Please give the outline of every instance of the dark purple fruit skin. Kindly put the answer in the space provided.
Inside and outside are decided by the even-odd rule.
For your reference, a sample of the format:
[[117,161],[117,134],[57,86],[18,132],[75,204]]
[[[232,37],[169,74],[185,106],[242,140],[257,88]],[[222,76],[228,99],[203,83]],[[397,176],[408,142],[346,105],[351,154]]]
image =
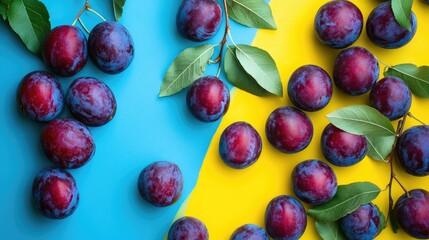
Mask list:
[[169,230],[167,240],[207,240],[209,239],[208,235],[208,231],[204,223],[198,219],[193,217],[185,217],[180,218],[173,223]]
[[411,92],[408,86],[400,79],[396,77],[386,77],[377,82],[373,89],[371,90],[369,98],[370,98],[370,105],[376,109],[381,113],[391,120],[395,120],[400,118],[404,116],[409,110],[411,106],[412,100]]
[[264,229],[257,225],[251,224],[246,224],[236,229],[230,238],[230,240],[269,240],[269,236],[268,235]]
[[360,47],[351,47],[340,52],[335,61],[334,66],[334,72],[333,76],[334,82],[339,89],[350,95],[361,95],[371,90],[379,77],[379,65],[377,60],[374,55],[364,48]]
[[45,122],[50,121],[61,113],[63,106],[63,92],[59,82],[49,73],[41,71],[35,71],[26,75],[21,81],[18,88],[17,97],[19,109],[27,116],[31,119],[40,122]]
[[295,106],[303,110],[308,111],[317,111],[322,109],[328,104],[332,97],[333,90],[332,83],[331,79],[326,71],[319,67],[314,65],[306,65],[301,67],[294,71],[289,80],[288,85],[288,94],[290,99]]
[[109,74],[116,74],[125,70],[131,63],[134,57],[134,43],[131,35],[123,25],[114,21],[107,21],[97,24],[91,31],[88,38],[88,48],[90,57],[96,66],[102,71]]
[[66,103],[68,108],[75,118],[89,126],[100,126],[105,124],[113,118],[116,112],[117,104],[113,93],[107,85],[97,79],[90,77],[81,77],[72,82],[66,94]]
[[311,120],[304,112],[292,107],[280,107],[271,113],[267,121],[265,130],[267,138],[272,145],[279,150],[285,153],[294,153],[304,150],[310,143],[313,136],[313,126]]
[[293,170],[292,174],[292,178],[293,190],[295,194],[300,200],[312,205],[317,205],[322,204],[327,202],[333,198],[337,190],[337,179],[335,174],[331,167],[321,161],[317,160],[307,160],[298,164]]
[[380,47],[389,49],[398,48],[403,46],[410,42],[414,36],[416,32],[417,26],[417,20],[415,14],[411,10],[411,31],[404,28],[395,20],[393,12],[391,7],[390,0],[386,2],[382,3],[373,10],[368,17],[366,25],[366,31],[369,38],[374,44]]
[[87,61],[87,40],[82,30],[76,27],[67,25],[59,26],[51,30],[45,40],[42,54],[45,64],[56,74],[60,76],[67,77],[73,76],[83,68]]
[[296,199],[294,197],[285,195],[281,195],[271,200],[267,207],[265,214],[265,226],[269,235],[274,239],[299,239],[305,231],[307,224],[307,219],[305,210],[301,203]]
[[233,168],[242,169],[248,167],[257,161],[260,155],[262,148],[262,141],[260,136],[258,132],[249,124],[245,122],[235,122],[226,128],[223,132],[220,138],[219,148],[219,152],[222,159],[227,165]]
[[190,40],[195,41],[202,41],[207,40],[213,37],[217,32],[219,30],[222,17],[222,11],[220,5],[216,1],[212,0],[184,0],[180,6],[178,10],[176,18],[176,22],[177,28],[181,35]]
[[371,240],[375,238],[379,234],[380,216],[379,212],[376,206],[370,202],[366,204],[362,205],[353,212],[340,219],[339,221],[342,231],[349,240]]
[[422,0],[423,2],[424,3],[429,5],[429,0]]
[[214,76],[206,76],[198,79],[192,84],[187,93],[186,101],[188,109],[195,117],[201,121],[206,122],[213,122],[219,119],[226,114],[229,107],[230,99],[230,95],[228,87],[218,78]]
[[180,197],[182,193],[183,187],[183,179],[182,172],[176,164],[170,162],[164,161],[159,161],[151,164],[142,170],[139,176],[138,181],[138,189],[142,197],[148,202],[153,205],[157,207],[164,207],[169,206],[175,203]]
[[429,126],[422,125],[420,126],[415,126],[408,129],[402,133],[398,140],[396,149],[397,151],[397,156],[398,160],[405,171],[410,174],[416,176],[425,176],[429,175]]
[[52,219],[62,219],[71,215],[77,208],[79,201],[79,192],[75,180],[71,174],[65,170],[58,168],[50,167],[41,170],[36,176],[33,182],[32,193],[33,203],[36,208],[45,216]]
[[363,19],[361,11],[351,2],[339,0],[340,1],[330,1],[321,7],[316,14],[314,25],[317,36],[322,43],[333,48],[344,48],[349,46],[357,40],[361,33],[363,26]]
[[90,130],[84,125],[76,120],[64,118],[62,119],[55,119],[51,121],[42,129],[40,138],[43,150],[48,159],[55,164],[63,168],[72,169],[78,168],[86,164],[91,159],[95,152],[95,144]]
[[395,204],[394,209],[394,213],[396,220],[399,225],[406,233],[415,238],[425,239],[429,238],[429,194],[426,190],[422,189],[414,189],[408,192],[409,196],[408,198],[406,194],[404,194],[400,197]]
[[322,152],[326,159],[331,163],[335,165],[344,167],[353,165],[361,161],[365,156],[368,150],[367,142],[364,136],[351,134],[344,131],[338,128],[331,124],[328,124],[325,128],[322,134],[321,142],[321,146]]

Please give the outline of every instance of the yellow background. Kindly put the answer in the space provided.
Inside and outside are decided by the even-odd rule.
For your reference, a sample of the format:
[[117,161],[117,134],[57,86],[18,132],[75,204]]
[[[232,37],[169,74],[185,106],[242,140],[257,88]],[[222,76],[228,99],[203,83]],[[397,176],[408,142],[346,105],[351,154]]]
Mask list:
[[[264,227],[264,215],[267,204],[273,198],[279,195],[286,194],[294,196],[292,189],[291,178],[292,169],[300,162],[307,159],[324,159],[320,149],[320,139],[322,130],[328,123],[325,115],[339,108],[354,104],[368,104],[368,94],[357,97],[348,96],[335,88],[333,98],[326,108],[318,112],[308,113],[314,125],[314,133],[312,142],[304,151],[294,154],[284,154],[272,147],[266,139],[264,128],[266,120],[271,112],[279,106],[292,105],[287,95],[287,82],[292,72],[299,67],[306,64],[314,64],[323,68],[332,76],[333,63],[339,51],[325,46],[317,41],[313,27],[314,17],[319,7],[328,1],[314,0],[301,1],[291,0],[272,0],[270,4],[278,27],[277,31],[259,30],[253,44],[268,51],[276,61],[283,83],[284,97],[257,97],[239,90],[233,90],[233,95],[229,111],[223,119],[210,145],[201,170],[197,185],[184,207],[183,214],[201,219],[208,227],[210,239],[218,240],[228,239],[236,228],[247,223],[253,223]],[[236,121],[247,121],[257,129],[263,140],[262,154],[255,164],[245,170],[235,170],[225,165],[219,157],[218,148],[220,135],[227,126]],[[370,42],[364,28],[360,37],[354,46],[364,46],[382,61],[388,64],[413,63],[417,65],[429,65],[429,6],[423,4],[420,0],[415,0],[413,8],[418,20],[417,34],[409,44],[399,49],[389,50],[377,47]],[[388,182],[390,173],[388,164],[366,158],[358,164],[344,168],[333,166],[340,185],[358,181],[371,181],[384,190]],[[398,176],[408,189],[423,188],[428,189],[428,177],[414,177],[406,174],[400,169],[396,167]],[[425,122],[429,122],[429,100],[413,97],[411,112]],[[365,25],[368,14],[382,1],[374,0],[353,1],[362,11]],[[307,228],[302,239],[319,239],[312,217],[308,217]],[[409,237],[401,231],[395,236],[389,225],[377,239],[403,239]],[[374,201],[387,216],[388,192],[384,191]],[[395,201],[402,193],[398,185],[393,184],[393,196]],[[419,124],[414,119],[407,119],[406,128]],[[381,79],[384,66],[380,63]],[[307,210],[309,205],[304,205]]]

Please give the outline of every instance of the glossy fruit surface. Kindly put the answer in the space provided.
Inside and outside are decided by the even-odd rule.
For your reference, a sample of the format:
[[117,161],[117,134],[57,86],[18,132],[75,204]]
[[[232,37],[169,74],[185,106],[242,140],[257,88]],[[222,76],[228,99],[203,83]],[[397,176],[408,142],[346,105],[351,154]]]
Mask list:
[[398,160],[405,171],[410,174],[417,176],[425,176],[429,175],[429,126],[422,125],[420,126],[415,126],[405,130],[399,138],[397,144],[397,156]]
[[339,221],[342,231],[347,238],[351,240],[372,240],[378,235],[380,231],[379,227],[380,223],[380,214],[376,206],[371,203],[361,205],[361,206],[351,213],[340,219]]
[[208,240],[209,238],[208,232],[205,224],[198,219],[193,217],[185,217],[180,218],[173,223],[169,230],[167,240]]
[[265,230],[261,227],[257,225],[253,224],[246,224],[242,226],[241,226],[234,231],[229,240],[269,240],[269,237]]

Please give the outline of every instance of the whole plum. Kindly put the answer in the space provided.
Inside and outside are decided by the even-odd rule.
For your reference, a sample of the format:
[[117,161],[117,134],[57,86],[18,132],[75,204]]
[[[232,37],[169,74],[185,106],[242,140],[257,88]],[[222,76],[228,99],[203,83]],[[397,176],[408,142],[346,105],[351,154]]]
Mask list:
[[248,167],[254,163],[259,158],[262,148],[262,141],[260,136],[258,132],[249,124],[245,122],[235,122],[226,128],[223,132],[220,138],[219,148],[219,152],[222,159],[228,166],[235,168],[240,169]]
[[376,206],[370,202],[359,207],[354,211],[339,220],[340,226],[345,236],[350,240],[371,240],[375,238],[379,233],[380,218],[380,214]]
[[72,214],[76,209],[79,202],[79,192],[75,180],[71,174],[65,170],[58,168],[50,167],[41,170],[36,176],[33,182],[32,195],[33,202],[36,208],[46,217],[54,219],[60,219],[65,218]]
[[209,238],[207,229],[204,223],[198,219],[193,217],[189,217],[185,216],[180,218],[173,223],[168,232],[168,236],[167,240],[208,240]]
[[344,92],[351,95],[361,95],[371,90],[379,77],[379,65],[377,60],[374,55],[364,48],[360,47],[351,47],[340,52],[335,60],[333,78],[336,86]]
[[425,176],[429,175],[429,126],[423,125],[412,127],[404,131],[398,139],[396,148],[397,152],[397,156],[398,160],[403,168],[406,172],[412,175],[419,176]]
[[214,0],[183,0],[183,1],[178,10],[176,18],[176,22],[177,28],[181,35],[190,40],[195,41],[202,41],[207,40],[213,37],[219,29],[222,17],[222,11],[220,5]]
[[71,113],[80,121],[89,126],[100,126],[105,124],[113,118],[116,112],[116,101],[113,93],[107,85],[97,79],[89,77],[81,77],[72,82],[66,94],[66,103]]
[[320,41],[324,44],[334,48],[344,48],[349,46],[357,40],[361,33],[363,26],[363,19],[361,11],[352,2],[340,0],[334,0],[326,3],[320,8],[316,14],[314,25],[316,32],[316,34]]
[[337,179],[335,174],[331,167],[321,161],[317,160],[307,160],[298,164],[293,170],[292,174],[292,178],[293,190],[296,196],[301,200],[309,204],[313,205],[317,205],[322,204],[327,202],[333,198],[337,190]]
[[390,1],[387,1],[377,6],[370,14],[367,21],[366,26],[366,31],[369,38],[374,44],[380,47],[389,49],[402,47],[408,43],[414,36],[416,32],[417,26],[417,20],[415,14],[411,10],[411,17],[410,21],[411,27],[411,31],[404,28],[397,22],[395,18],[392,10]]
[[106,21],[98,24],[93,28],[89,35],[88,40],[89,55],[96,66],[102,71],[109,74],[116,74],[125,70],[131,63],[134,57],[134,45],[132,37],[128,30],[120,23],[113,21]]
[[281,195],[271,200],[267,207],[265,214],[265,226],[269,235],[274,239],[299,239],[305,231],[307,224],[307,219],[305,210],[301,203],[296,199],[294,197],[285,195]]
[[409,110],[411,106],[412,100],[411,92],[408,86],[400,79],[396,77],[386,77],[377,82],[373,89],[371,90],[369,98],[370,98],[370,105],[376,109],[381,113],[391,120],[395,120],[400,118],[404,116]]
[[17,97],[19,109],[27,116],[31,119],[40,122],[46,122],[52,120],[61,113],[63,106],[63,92],[59,82],[49,73],[41,71],[35,71],[26,75],[22,80],[18,88]]
[[396,220],[399,225],[406,233],[415,238],[425,239],[429,238],[429,194],[426,190],[422,189],[414,189],[408,192],[409,196],[404,194],[399,198],[395,204],[394,209],[394,213]]
[[267,120],[265,130],[266,136],[270,143],[272,145],[277,149],[285,153],[294,153],[304,150],[310,143],[313,136],[313,126],[311,120],[304,112],[292,107],[280,107],[272,112]]
[[234,231],[229,240],[269,240],[269,237],[265,230],[261,227],[257,225],[253,224],[245,224]]
[[159,161],[151,164],[144,168],[141,172],[138,179],[138,189],[142,197],[149,203],[157,207],[164,207],[169,206],[175,203],[180,197],[182,193],[183,187],[183,178],[182,173],[179,167],[175,164],[170,162],[164,161]]
[[95,144],[90,130],[84,125],[76,120],[64,118],[62,119],[55,119],[49,122],[41,131],[41,143],[45,154],[50,161],[63,168],[73,169],[78,168],[86,164],[91,159],[95,152]]
[[73,76],[83,68],[87,61],[87,40],[82,30],[76,27],[67,25],[64,25],[53,28],[46,38],[43,47],[42,54],[45,64],[56,74],[65,77]]
[[230,99],[230,95],[228,87],[218,78],[214,76],[206,76],[198,79],[194,82],[188,90],[186,100],[187,105],[188,109],[195,117],[201,121],[206,122],[213,122],[219,119],[226,114],[229,107]]

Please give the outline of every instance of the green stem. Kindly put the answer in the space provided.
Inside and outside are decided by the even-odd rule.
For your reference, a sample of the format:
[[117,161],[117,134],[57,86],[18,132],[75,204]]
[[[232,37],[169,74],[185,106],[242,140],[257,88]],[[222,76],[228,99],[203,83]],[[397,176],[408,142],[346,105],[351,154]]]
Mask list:
[[80,17],[78,20],[80,24],[89,35],[90,32],[84,24],[82,20],[81,19]]
[[417,121],[423,125],[427,125],[425,123],[417,118],[410,112],[408,112],[407,115]]
[[96,15],[104,21],[106,21],[106,19],[100,14],[99,13],[88,6],[88,8],[86,10],[90,12],[95,14]]
[[86,0],[86,1],[83,7],[79,12],[75,19],[74,20],[72,24],[72,26],[74,26],[80,18],[83,13],[86,9],[90,8],[89,1],[90,0]]

